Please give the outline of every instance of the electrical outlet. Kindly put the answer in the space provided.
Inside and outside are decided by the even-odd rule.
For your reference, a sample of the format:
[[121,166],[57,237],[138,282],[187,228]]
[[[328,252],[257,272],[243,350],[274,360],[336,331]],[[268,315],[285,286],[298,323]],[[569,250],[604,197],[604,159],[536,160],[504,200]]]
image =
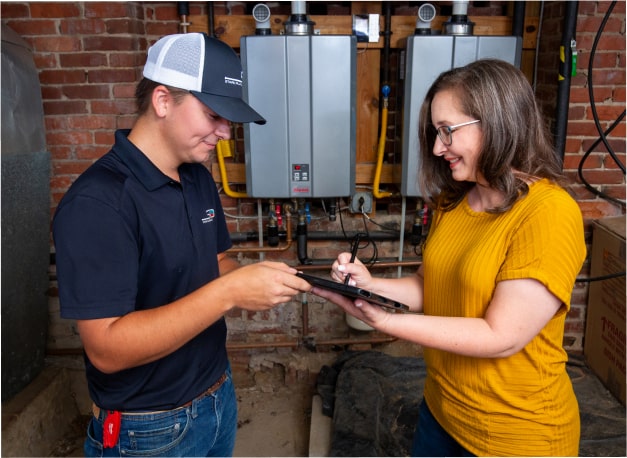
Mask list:
[[373,195],[369,192],[356,192],[351,198],[350,209],[351,213],[371,213],[372,211]]

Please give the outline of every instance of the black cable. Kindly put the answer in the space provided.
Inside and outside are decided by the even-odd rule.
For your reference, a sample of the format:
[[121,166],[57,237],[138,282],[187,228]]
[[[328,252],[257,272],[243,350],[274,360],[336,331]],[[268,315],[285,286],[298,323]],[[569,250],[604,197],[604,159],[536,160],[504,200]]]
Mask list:
[[[591,153],[594,149],[602,140],[601,138],[598,138],[588,149],[585,153],[580,162],[578,168],[578,175],[583,185],[591,192],[596,195],[605,199],[616,203],[624,206],[625,202],[621,200],[608,195],[598,190],[591,185],[585,178],[583,174],[583,167],[586,160]],[[608,135],[625,117],[627,111],[623,110],[621,114],[608,129],[604,132],[604,136]]]
[[619,272],[617,273],[609,274],[596,277],[586,278],[576,278],[576,282],[589,282],[600,281],[621,277],[627,275],[627,273],[625,272]]
[[617,1],[613,1],[605,15],[595,37],[591,51],[588,67],[588,77],[587,75],[589,97],[594,121],[600,136],[586,152],[579,163],[578,170],[579,177],[583,185],[592,193],[602,198],[625,207],[625,201],[610,196],[596,189],[587,182],[583,175],[583,166],[587,158],[595,147],[602,141],[610,155],[621,170],[624,176],[626,172],[624,165],[617,156],[607,140],[607,135],[625,118],[625,109],[610,127],[604,133],[601,127],[594,99],[593,84],[592,76],[594,59],[599,40],[604,28]]
[[593,91],[593,85],[592,76],[593,64],[597,46],[604,28],[617,1],[613,1],[605,15],[595,37],[591,51],[588,67],[588,86],[590,102],[594,121],[601,138],[607,149],[610,154],[625,175],[626,172],[625,167],[618,158],[608,142],[601,127],[596,109]]

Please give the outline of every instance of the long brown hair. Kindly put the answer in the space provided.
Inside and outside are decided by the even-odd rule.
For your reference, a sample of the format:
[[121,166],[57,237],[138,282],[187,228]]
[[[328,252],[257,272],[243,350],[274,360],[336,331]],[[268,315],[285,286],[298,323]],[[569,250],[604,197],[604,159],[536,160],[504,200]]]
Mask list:
[[421,107],[419,126],[421,166],[419,174],[421,189],[425,198],[436,202],[439,209],[448,210],[459,204],[474,183],[454,181],[446,162],[432,154],[436,136],[431,117],[431,106],[434,96],[439,92],[446,90],[453,91],[459,99],[461,110],[471,118],[481,120],[482,145],[478,160],[478,170],[492,188],[501,191],[505,197],[503,204],[487,211],[498,213],[506,211],[521,197],[528,193],[527,179],[547,178],[555,182],[562,183],[561,161],[552,145],[551,137],[538,107],[533,91],[524,74],[512,64],[496,59],[483,59],[442,73],[431,86]]

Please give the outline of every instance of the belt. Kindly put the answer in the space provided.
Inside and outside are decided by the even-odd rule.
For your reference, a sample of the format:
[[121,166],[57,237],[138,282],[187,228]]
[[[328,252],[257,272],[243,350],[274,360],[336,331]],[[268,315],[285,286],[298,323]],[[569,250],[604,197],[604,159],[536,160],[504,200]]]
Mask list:
[[[227,379],[227,375],[225,372],[214,384],[205,391],[198,396],[192,400],[176,408],[170,410],[148,411],[141,411],[121,412],[122,415],[146,415],[167,412],[184,408],[191,406],[194,400],[199,400],[207,396],[212,394],[218,390]],[[92,412],[95,417],[99,418],[102,409],[92,402]]]

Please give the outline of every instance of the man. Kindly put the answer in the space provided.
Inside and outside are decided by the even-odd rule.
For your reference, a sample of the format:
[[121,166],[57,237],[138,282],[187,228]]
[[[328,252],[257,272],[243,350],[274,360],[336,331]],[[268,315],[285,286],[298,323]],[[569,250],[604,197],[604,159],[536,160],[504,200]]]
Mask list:
[[219,140],[230,138],[229,121],[265,123],[264,119],[242,100],[242,66],[235,52],[223,42],[199,33],[165,36],[149,49],[142,80],[137,87],[138,117],[132,129],[116,131],[114,147],[76,180],[58,206],[53,223],[61,312],[63,318],[76,319],[84,348],[89,391],[93,401],[93,417],[87,430],[85,456],[138,455],[197,456],[231,456],[235,439],[237,407],[225,345],[226,329],[224,315],[235,306],[253,311],[265,310],[290,300],[299,292],[311,289],[308,283],[294,275],[297,271],[282,263],[264,262],[241,267],[224,253],[232,245],[215,183],[204,165]]

